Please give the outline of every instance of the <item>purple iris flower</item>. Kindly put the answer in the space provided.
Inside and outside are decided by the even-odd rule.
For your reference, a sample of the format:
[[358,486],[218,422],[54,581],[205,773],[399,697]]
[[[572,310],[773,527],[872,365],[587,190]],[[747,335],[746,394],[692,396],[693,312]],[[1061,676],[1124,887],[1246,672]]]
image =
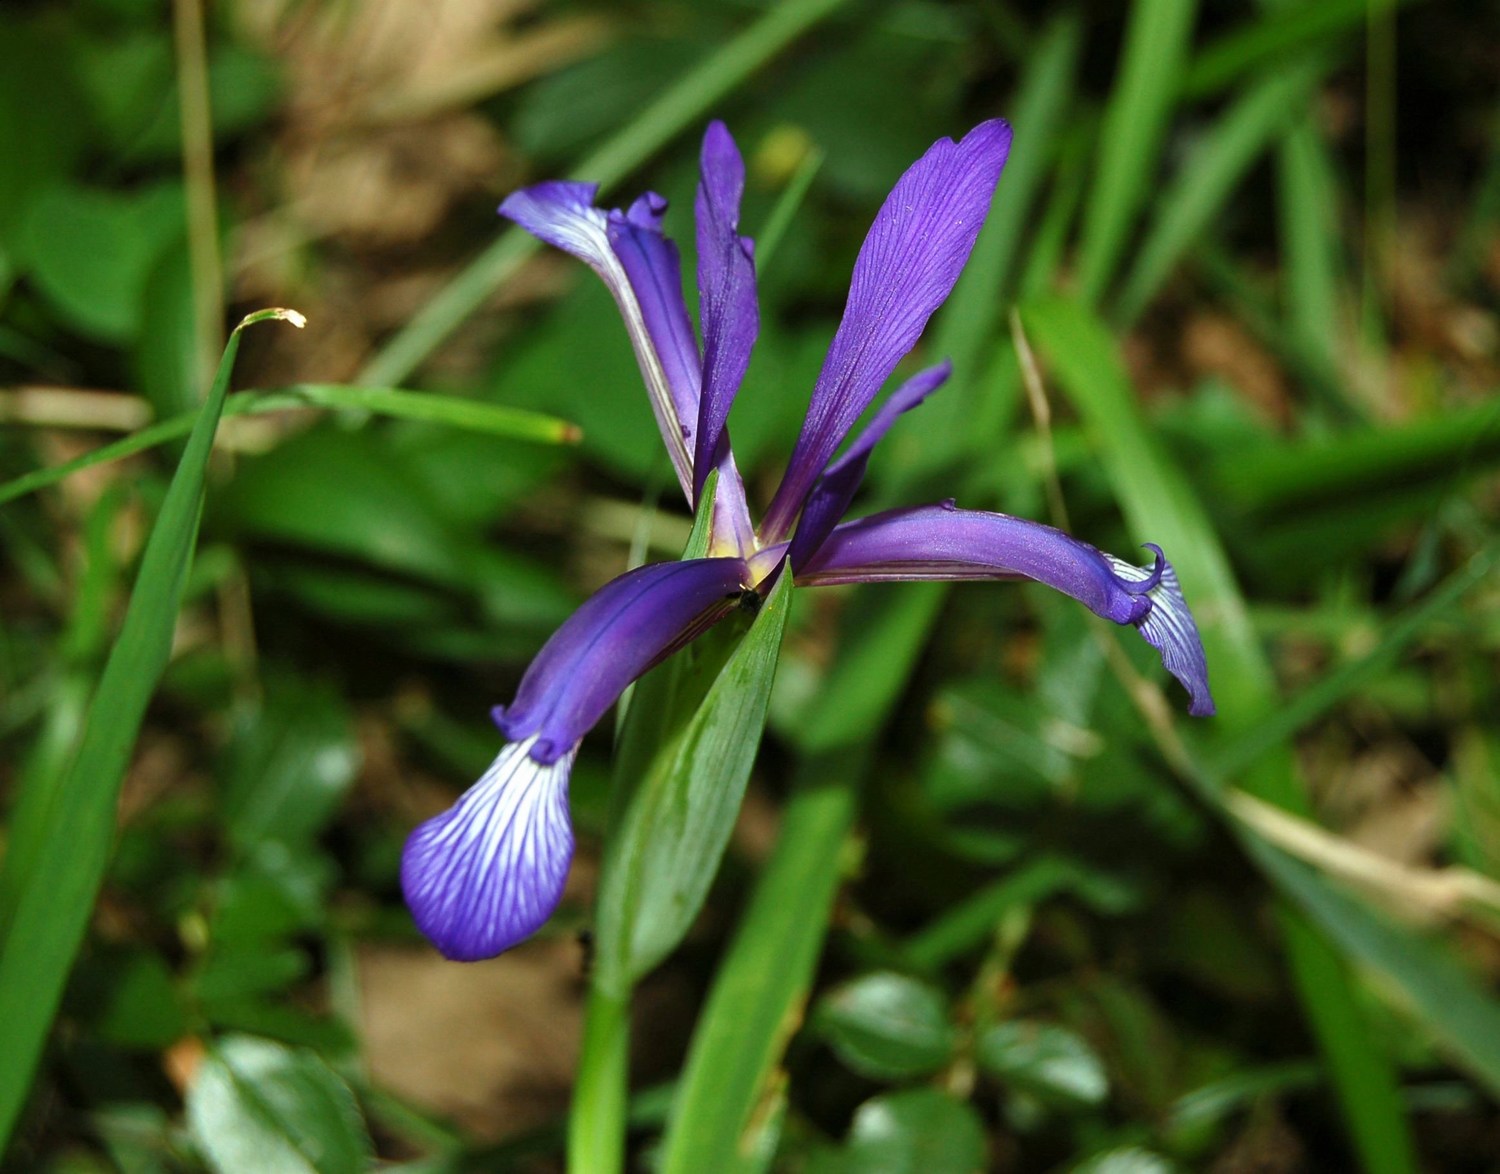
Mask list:
[[650,192],[622,211],[595,208],[596,185],[550,181],[511,194],[499,211],[534,235],[584,261],[604,280],[619,306],[678,480],[695,511],[714,471],[709,557],[635,568],[600,589],[547,643],[524,675],[514,702],[493,712],[507,743],[487,772],[452,808],[418,827],[405,846],[401,882],[418,926],[450,959],[471,960],[497,955],[537,931],[559,903],[574,846],[567,801],[569,773],[581,739],[638,676],[733,611],[746,590],[764,595],[786,567],[797,585],[923,580],[1033,579],[1072,597],[1103,617],[1136,628],[1187,690],[1196,717],[1214,713],[1201,641],[1173,570],[1158,547],[1150,569],[1139,568],[1043,524],[940,502],[842,522],[876,443],[901,414],[922,403],[950,374],[946,361],[916,374],[894,391],[839,457],[835,454],[951,291],[973,248],[1006,160],[1012,136],[1007,122],[981,123],[959,142],[940,139],[901,177],[881,208],[858,255],[843,317],[830,346],[785,475],[758,527],[752,522],[725,425],[758,331],[753,241],[737,232],[746,170],[728,129],[716,121],[704,135],[696,210],[701,346],[685,307],[678,250],[661,230],[666,201]]

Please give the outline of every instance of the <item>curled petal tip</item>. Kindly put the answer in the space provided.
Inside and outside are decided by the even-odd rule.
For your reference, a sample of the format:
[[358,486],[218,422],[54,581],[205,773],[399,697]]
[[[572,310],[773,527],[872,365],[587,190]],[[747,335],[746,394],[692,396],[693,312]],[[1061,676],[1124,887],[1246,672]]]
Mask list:
[[1129,620],[1160,654],[1163,664],[1188,692],[1190,697],[1189,714],[1196,717],[1210,716],[1217,712],[1210,691],[1206,658],[1200,635],[1172,565],[1155,544],[1145,544],[1155,554],[1155,567],[1148,571],[1107,555],[1121,584],[1142,602],[1148,602],[1149,606]]
[[458,961],[474,961],[495,956],[531,936],[550,917],[560,901],[573,850],[573,836],[567,807],[568,779],[576,747],[549,765],[535,760],[531,740],[507,744],[486,773],[450,809],[420,825],[409,838],[403,852],[400,882],[417,926],[447,958]]

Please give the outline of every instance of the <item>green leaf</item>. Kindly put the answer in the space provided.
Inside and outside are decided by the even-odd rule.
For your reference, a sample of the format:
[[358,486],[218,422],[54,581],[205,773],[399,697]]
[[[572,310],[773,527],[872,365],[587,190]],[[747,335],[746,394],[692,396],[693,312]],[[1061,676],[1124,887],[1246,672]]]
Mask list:
[[[879,727],[896,703],[911,665],[924,645],[944,594],[915,585],[898,591],[859,594],[845,633],[859,633],[843,641],[841,655],[815,708],[843,731],[845,740],[804,758],[798,769],[777,842],[720,968],[695,1033],[664,1142],[664,1174],[741,1171],[779,1097],[777,1067],[787,1042],[800,1020],[840,879],[844,842],[853,827],[860,783],[872,762],[868,731]],[[830,705],[833,698],[850,698],[859,708],[852,714]],[[868,655],[872,647],[885,657]]]
[[1126,1146],[1113,1149],[1094,1155],[1070,1169],[1072,1174],[1173,1174],[1178,1169],[1172,1162],[1158,1154],[1137,1146]]
[[[243,327],[275,316],[301,323],[301,317],[289,311],[264,311],[247,317],[230,337],[212,388],[169,487],[144,552],[126,615],[93,699],[77,754],[62,777],[37,779],[51,794],[31,828],[39,844],[6,855],[3,893],[17,894],[14,906],[0,909],[4,941],[0,954],[0,1022],[7,1023],[7,1045],[0,1053],[0,1150],[10,1134],[29,1087],[68,972],[83,936],[111,852],[120,787],[149,701],[169,659],[173,633],[196,540],[208,460]],[[13,876],[17,859],[27,861],[25,874]]]
[[474,581],[469,545],[449,526],[421,486],[392,453],[388,441],[370,430],[350,431],[325,426],[302,434],[260,458],[243,461],[235,479],[213,505],[214,521],[235,535],[338,555],[430,582],[463,587]]
[[368,1169],[373,1149],[354,1098],[347,1085],[313,1052],[247,1036],[230,1036],[214,1045],[204,1058],[186,1098],[188,1124],[196,1144],[211,1167],[223,1174],[237,1174],[250,1170],[273,1170],[290,1174],[359,1174]]
[[821,1002],[814,1023],[840,1058],[853,1070],[874,1079],[900,1079],[932,1073],[950,1059],[957,1037],[943,993],[925,982],[892,972],[877,972],[861,977],[829,993]]
[[265,697],[258,707],[238,715],[237,727],[230,748],[225,790],[220,811],[232,842],[242,851],[269,840],[302,842],[317,834],[345,795],[358,770],[359,754],[348,708],[334,689],[292,676],[272,675],[267,679]]
[[1108,1095],[1108,1081],[1102,1062],[1085,1040],[1065,1027],[1035,1021],[1013,1020],[990,1026],[980,1033],[976,1047],[976,1057],[980,1066],[1010,1087],[1033,1095],[1044,1101],[1091,1105],[1102,1103]]
[[737,815],[760,740],[791,597],[791,576],[783,575],[762,607],[753,626],[723,668],[687,726],[662,749],[636,791],[608,846],[597,921],[596,962],[601,983],[614,975],[627,986],[658,964],[680,941],[695,919],[714,877]]
[[37,285],[79,331],[109,343],[128,343],[135,339],[142,325],[148,277],[165,248],[185,231],[182,191],[175,185],[161,185],[131,196],[77,187],[58,187],[42,194],[30,203],[22,230],[21,257]]
[[934,1089],[918,1088],[876,1097],[862,1104],[853,1118],[845,1153],[845,1168],[852,1174],[976,1174],[987,1167],[984,1129],[972,1106]]

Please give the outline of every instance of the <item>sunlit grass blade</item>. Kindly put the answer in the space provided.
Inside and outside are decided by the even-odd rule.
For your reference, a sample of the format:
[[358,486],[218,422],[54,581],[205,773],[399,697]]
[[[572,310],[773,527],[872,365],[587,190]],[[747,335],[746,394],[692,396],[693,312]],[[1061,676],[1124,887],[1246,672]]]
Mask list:
[[[601,194],[608,194],[617,183],[678,134],[704,116],[712,106],[794,40],[847,4],[851,0],[785,0],[684,75],[641,113],[571,171],[574,178],[599,184]],[[517,229],[508,229],[402,328],[360,372],[360,383],[382,385],[401,383],[540,246],[536,240]]]
[[1159,164],[1159,155],[1177,95],[1197,7],[1195,0],[1136,0],[1132,8],[1122,57],[1098,138],[1100,156],[1089,193],[1079,251],[1079,284],[1087,302],[1097,302],[1109,284]]
[[[329,384],[306,384],[270,391],[246,390],[228,397],[221,413],[225,418],[302,409],[353,410],[396,418],[444,424],[458,429],[550,444],[575,443],[582,437],[577,425],[541,413],[460,397],[390,388]],[[57,483],[82,469],[127,457],[190,434],[199,416],[194,411],[166,419],[64,463],[33,471],[0,486],[0,504]]]
[[1195,98],[1225,88],[1245,76],[1296,51],[1360,30],[1368,10],[1406,2],[1402,0],[1323,0],[1316,4],[1293,3],[1277,5],[1273,11],[1258,13],[1238,28],[1220,37],[1195,54],[1182,79],[1182,95]]
[[1304,105],[1322,69],[1321,62],[1302,60],[1269,72],[1257,82],[1222,115],[1154,205],[1155,220],[1126,279],[1118,303],[1119,317],[1128,323],[1137,318],[1175,266],[1220,211],[1242,177]]
[[31,825],[41,840],[39,848],[25,853],[28,875],[4,890],[18,894],[14,909],[3,910],[4,941],[0,956],[0,1022],[5,1023],[6,1047],[0,1050],[0,1149],[8,1139],[22,1106],[101,883],[113,841],[118,794],[149,701],[168,660],[176,620],[196,540],[207,467],[242,330],[251,323],[278,317],[301,325],[300,314],[276,310],[250,315],[231,335],[212,388],[188,442],[148,540],[125,618],[91,703],[77,754],[61,778],[44,780],[53,790],[44,814]]
[[[1132,532],[1141,540],[1156,542],[1168,552],[1199,621],[1219,709],[1215,724],[1231,734],[1247,731],[1273,711],[1277,701],[1272,670],[1249,623],[1243,599],[1224,550],[1190,484],[1148,430],[1110,332],[1096,316],[1072,301],[1050,299],[1023,306],[1022,315],[1029,335],[1084,418]],[[1358,1011],[1348,969],[1338,952],[1299,916],[1287,911],[1280,917],[1288,958],[1298,993],[1325,1053],[1353,1141],[1367,1170],[1405,1172],[1417,1168],[1391,1059],[1372,1038]],[[1310,808],[1288,747],[1262,754],[1243,780],[1247,790],[1273,804],[1305,816]]]

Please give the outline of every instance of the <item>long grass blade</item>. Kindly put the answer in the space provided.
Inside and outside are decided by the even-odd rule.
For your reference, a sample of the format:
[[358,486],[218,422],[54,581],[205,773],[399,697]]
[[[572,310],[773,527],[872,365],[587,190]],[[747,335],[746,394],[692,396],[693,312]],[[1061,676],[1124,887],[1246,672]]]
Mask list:
[[18,894],[14,909],[3,910],[4,947],[0,954],[0,1022],[5,1024],[6,1045],[0,1052],[0,1150],[14,1128],[102,880],[111,850],[119,791],[151,695],[168,661],[176,619],[196,540],[208,461],[243,328],[255,322],[277,317],[301,325],[301,315],[276,309],[248,316],[231,335],[211,390],[180,461],[147,544],[122,627],[93,698],[77,754],[61,778],[46,781],[54,790],[43,817],[35,821],[41,847],[25,853],[28,874],[2,890]]
[[[227,398],[221,415],[226,418],[304,409],[353,410],[395,418],[444,424],[464,430],[551,444],[576,443],[582,435],[577,425],[541,413],[460,397],[390,388],[329,384],[304,384],[273,391],[244,390]],[[127,457],[190,434],[200,413],[190,412],[174,416],[66,462],[33,471],[0,486],[0,504],[57,483],[82,469]]]
[[1322,70],[1322,63],[1303,60],[1273,71],[1250,88],[1218,121],[1156,204],[1155,223],[1136,257],[1117,304],[1120,318],[1127,323],[1136,319],[1176,265],[1216,217],[1243,176],[1302,107]]
[[[1140,540],[1157,542],[1171,554],[1186,593],[1198,614],[1221,715],[1216,722],[1229,733],[1242,733],[1256,726],[1277,704],[1271,668],[1248,621],[1245,605],[1223,548],[1187,480],[1151,435],[1109,331],[1091,312],[1073,302],[1050,298],[1021,308],[1029,334],[1084,417],[1131,529]],[[1416,1170],[1412,1144],[1390,1057],[1376,1044],[1362,1018],[1346,962],[1303,918],[1286,909],[1280,919],[1295,986],[1328,1061],[1352,1140],[1367,1170],[1396,1173]],[[1285,746],[1262,755],[1243,779],[1245,788],[1260,798],[1304,816],[1310,809],[1294,758]]]
[[1121,63],[1100,133],[1100,158],[1085,212],[1079,258],[1079,285],[1087,302],[1097,302],[1111,281],[1131,229],[1148,194],[1178,90],[1197,7],[1195,0],[1138,0],[1132,7]]

